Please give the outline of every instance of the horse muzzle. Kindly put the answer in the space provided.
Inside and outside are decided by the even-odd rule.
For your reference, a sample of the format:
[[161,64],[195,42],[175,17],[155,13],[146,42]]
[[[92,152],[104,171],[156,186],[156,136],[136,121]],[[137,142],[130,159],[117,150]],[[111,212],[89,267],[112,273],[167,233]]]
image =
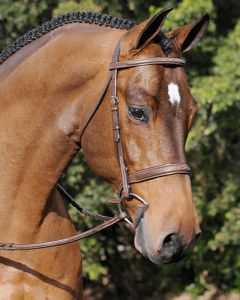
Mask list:
[[147,258],[152,262],[158,265],[176,262],[181,260],[190,253],[200,235],[200,232],[195,235],[189,244],[185,245],[184,244],[181,237],[178,233],[171,233],[166,235],[159,243],[154,246],[150,243],[148,238],[150,234],[147,232],[147,228],[145,218],[141,219],[135,232],[135,238],[134,243],[136,248],[141,254]]

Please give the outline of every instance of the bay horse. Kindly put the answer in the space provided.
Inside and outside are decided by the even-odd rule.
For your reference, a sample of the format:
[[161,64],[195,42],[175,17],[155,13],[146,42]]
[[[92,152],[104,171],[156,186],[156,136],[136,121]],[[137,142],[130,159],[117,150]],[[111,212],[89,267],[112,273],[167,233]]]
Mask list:
[[[0,54],[0,134],[1,138],[0,157],[1,174],[0,189],[0,243],[36,243],[64,238],[75,235],[75,230],[56,185],[59,178],[67,165],[81,147],[88,164],[95,173],[119,190],[120,197],[118,201],[121,217],[135,222],[135,248],[156,264],[175,261],[188,253],[200,231],[199,222],[193,203],[190,180],[186,163],[184,146],[198,105],[190,93],[183,65],[182,54],[190,50],[200,40],[207,28],[209,20],[208,14],[196,21],[166,33],[161,31],[164,20],[171,9],[165,9],[140,24],[103,14],[74,12],[54,19],[40,26],[21,37]],[[65,299],[82,299],[81,260],[79,244],[75,242],[57,247],[27,251],[11,251],[1,248],[0,267],[0,299]],[[129,216],[125,216],[125,208]]]

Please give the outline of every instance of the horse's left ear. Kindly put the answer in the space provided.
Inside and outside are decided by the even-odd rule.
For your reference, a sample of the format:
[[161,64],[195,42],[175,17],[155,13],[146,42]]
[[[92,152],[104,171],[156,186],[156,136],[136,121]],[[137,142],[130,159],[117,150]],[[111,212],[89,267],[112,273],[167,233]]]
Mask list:
[[208,14],[205,14],[203,17],[192,23],[183,26],[173,31],[168,33],[167,36],[170,38],[176,38],[178,43],[181,48],[182,52],[186,52],[192,49],[198,42],[202,37],[206,31],[208,27],[209,21],[210,19]]
[[167,15],[172,9],[173,8],[168,8],[159,12],[150,18],[130,29],[124,36],[122,40],[122,46],[121,54],[127,53],[130,51],[134,51],[138,52],[140,51],[148,45],[149,45],[154,38],[160,33],[161,29],[162,26]]

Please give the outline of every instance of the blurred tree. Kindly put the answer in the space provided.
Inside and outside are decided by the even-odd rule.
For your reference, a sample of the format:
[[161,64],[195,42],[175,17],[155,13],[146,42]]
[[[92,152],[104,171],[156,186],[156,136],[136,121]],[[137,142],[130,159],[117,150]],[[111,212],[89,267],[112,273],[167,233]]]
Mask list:
[[64,0],[60,0],[57,7],[55,8],[54,12],[54,16],[60,15],[70,11],[84,11],[101,12],[103,11],[103,7],[101,4],[97,5],[93,0],[89,0],[77,1],[72,0],[68,1]]
[[35,0],[25,0],[21,1],[17,0],[0,0],[0,25],[1,29],[0,34],[0,49],[2,49],[8,44],[19,36],[35,26],[48,20],[51,18],[53,8],[58,4],[58,0],[43,0],[39,1]]
[[224,290],[233,289],[240,290],[239,280],[240,276],[240,255],[239,251],[240,239],[239,235],[240,229],[240,188],[239,184],[240,176],[240,159],[239,155],[240,143],[240,66],[239,62],[240,42],[240,22],[238,22],[234,30],[223,40],[214,57],[214,67],[211,75],[193,80],[194,92],[200,100],[200,113],[189,142],[190,155],[194,164],[195,175],[194,186],[195,195],[201,214],[204,238],[199,245],[198,262],[199,274],[205,272],[205,283],[201,285],[205,287],[211,283]]

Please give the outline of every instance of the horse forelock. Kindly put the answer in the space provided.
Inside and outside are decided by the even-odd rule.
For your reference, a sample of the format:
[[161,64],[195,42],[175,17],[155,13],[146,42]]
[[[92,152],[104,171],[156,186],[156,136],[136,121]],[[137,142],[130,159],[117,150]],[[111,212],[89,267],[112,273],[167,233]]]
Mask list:
[[171,40],[161,31],[159,35],[156,36],[158,37],[155,37],[154,41],[160,45],[162,49],[165,54],[169,54],[172,50],[173,48],[173,44]]

